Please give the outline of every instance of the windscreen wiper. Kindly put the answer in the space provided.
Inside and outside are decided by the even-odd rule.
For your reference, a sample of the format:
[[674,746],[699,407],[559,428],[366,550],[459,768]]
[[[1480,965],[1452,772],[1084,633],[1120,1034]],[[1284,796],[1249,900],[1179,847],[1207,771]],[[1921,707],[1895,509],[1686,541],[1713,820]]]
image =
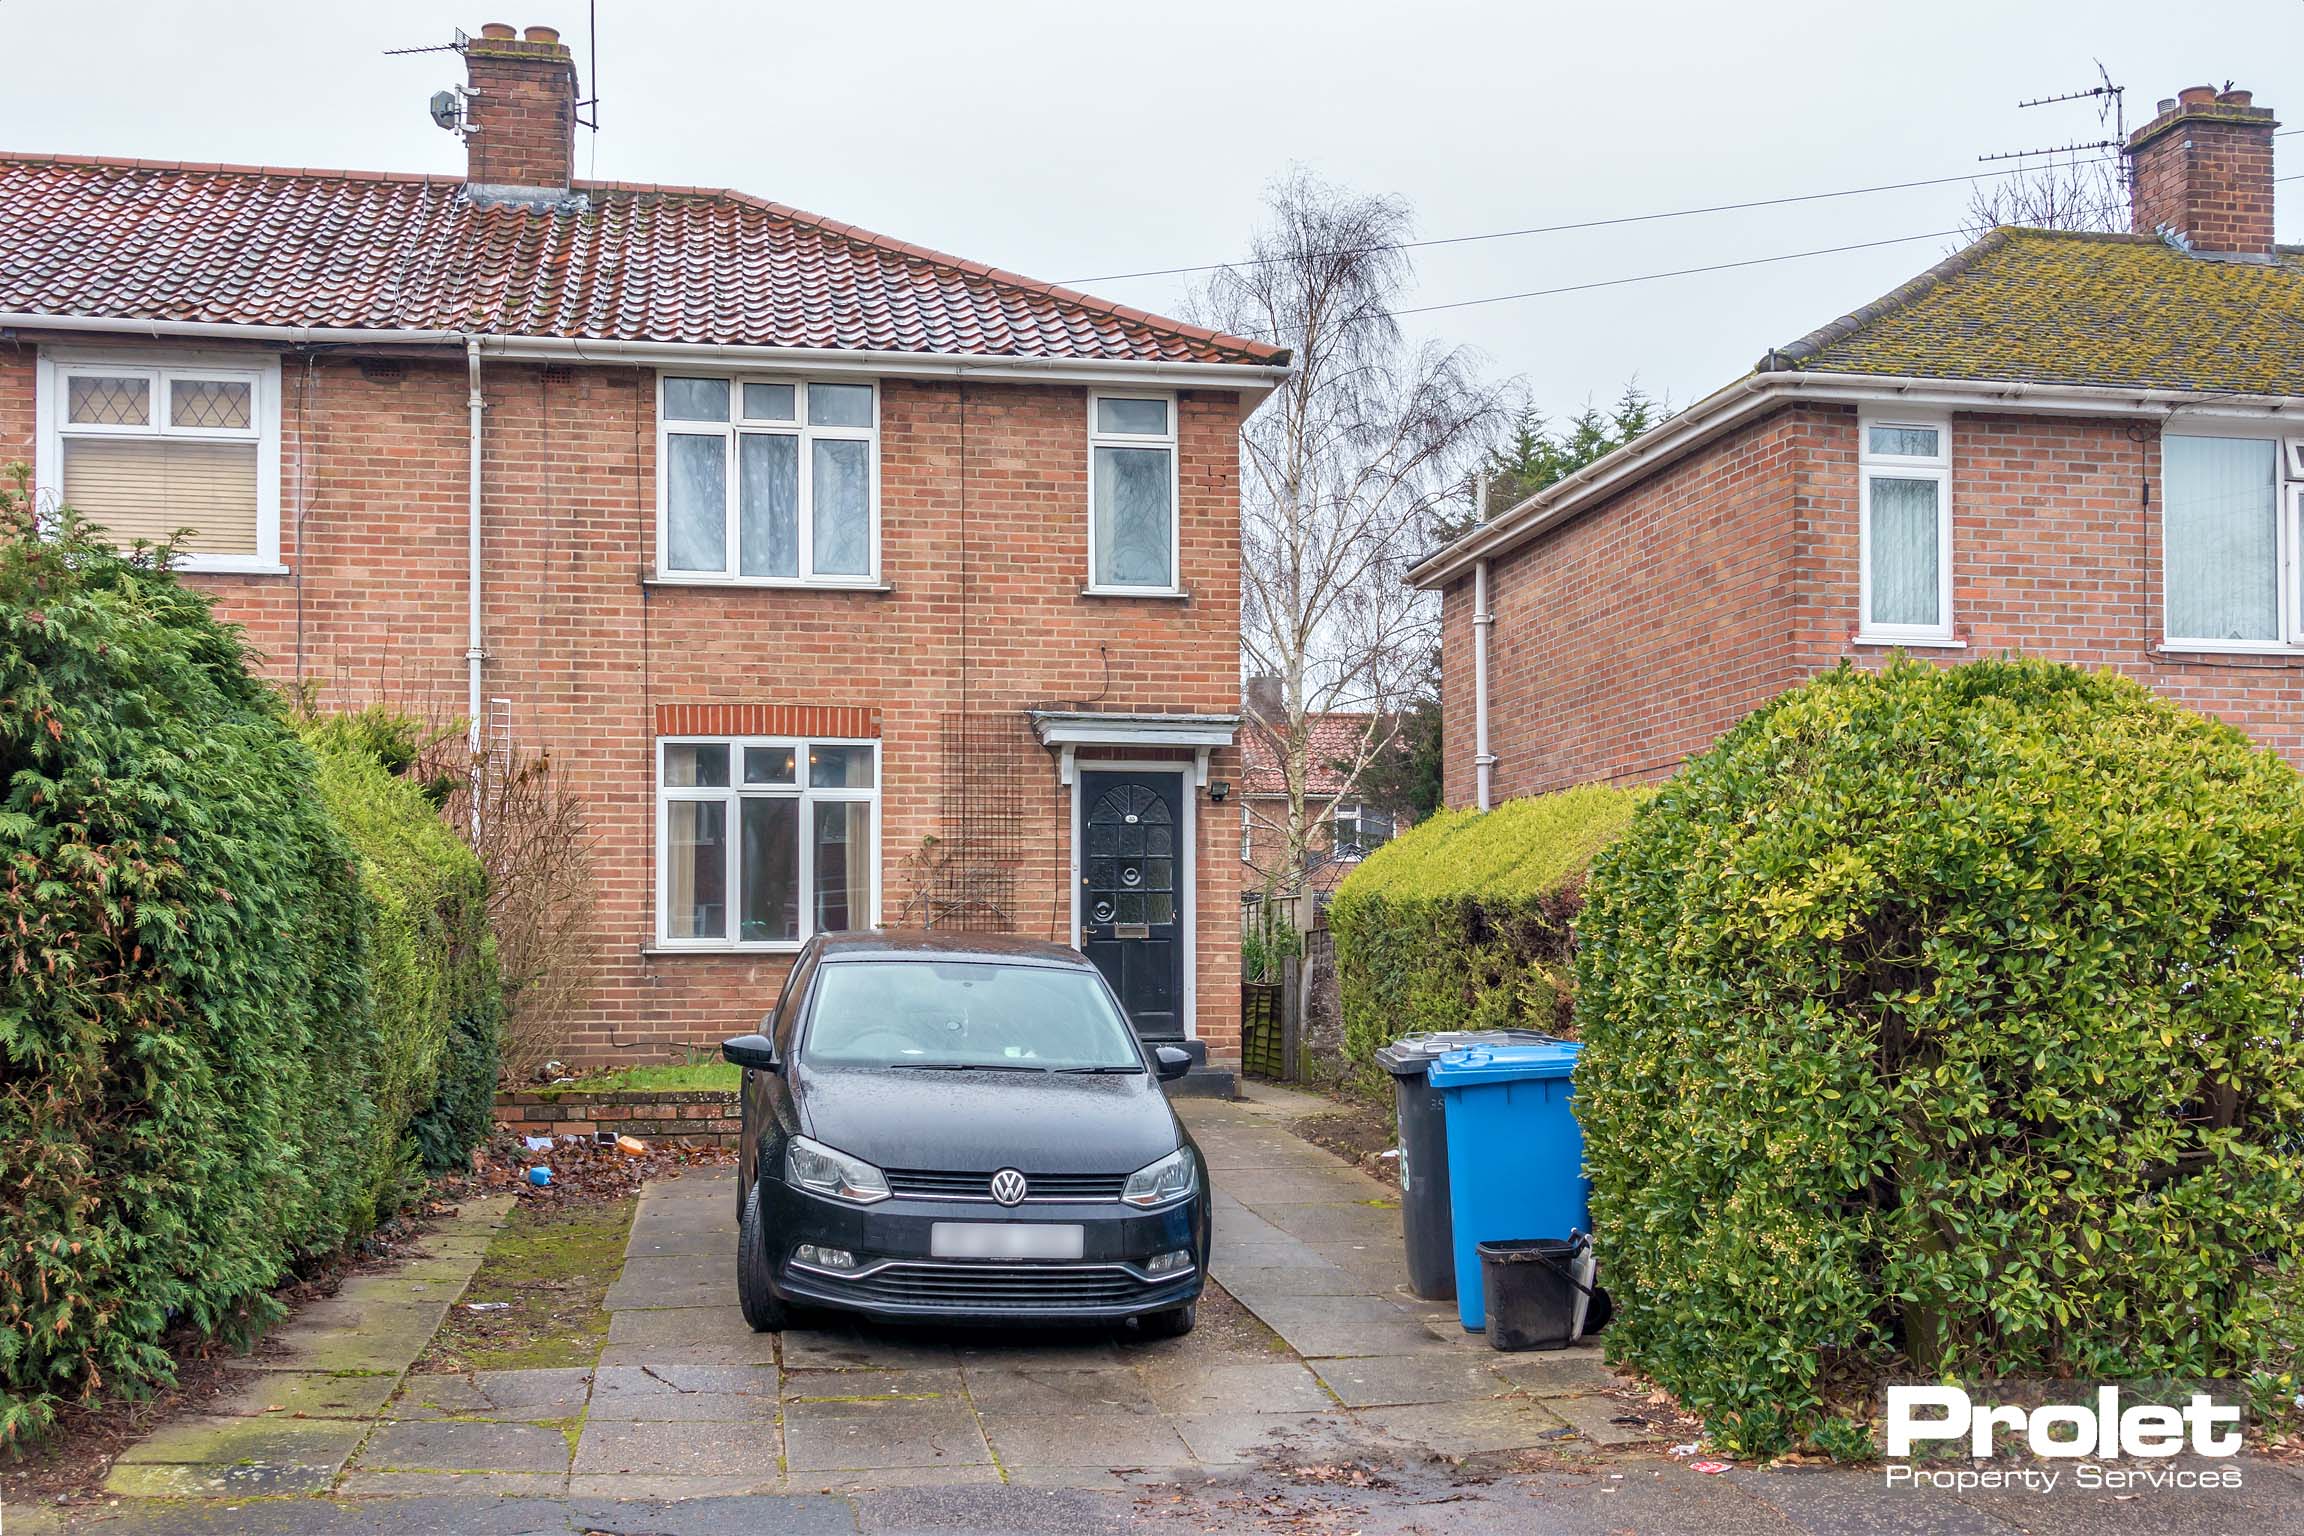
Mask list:
[[1045,1072],[1051,1069],[1041,1066],[1017,1063],[959,1062],[921,1062],[903,1061],[889,1064],[891,1068],[902,1070],[992,1071],[1013,1072]]
[[1145,1068],[1138,1065],[1114,1064],[1116,1065],[1093,1065],[1051,1069],[1060,1074],[1122,1074],[1141,1075]]

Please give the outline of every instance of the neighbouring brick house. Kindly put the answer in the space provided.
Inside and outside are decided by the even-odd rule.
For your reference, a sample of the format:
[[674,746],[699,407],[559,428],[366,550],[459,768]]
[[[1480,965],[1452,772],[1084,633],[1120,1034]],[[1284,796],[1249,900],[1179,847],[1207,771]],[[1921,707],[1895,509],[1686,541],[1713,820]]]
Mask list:
[[1762,358],[1753,372],[1421,562],[1410,579],[1443,594],[1446,796],[1458,806],[1589,783],[1657,779],[1779,691],[1845,659],[1875,666],[1895,649],[1946,660],[2012,650],[2122,671],[2304,763],[2304,251],[2274,244],[2274,116],[2241,92],[2192,87],[2128,139],[2133,234],[2068,234],[2002,227],[1880,300]]
[[1080,942],[1112,973],[1143,1032],[1232,1055],[1238,1038],[1237,821],[1208,804],[1208,780],[1237,777],[1238,423],[1283,377],[1287,355],[731,192],[573,180],[574,65],[552,31],[491,26],[468,43],[468,176],[457,178],[15,155],[0,159],[0,453],[125,538],[191,527],[183,566],[286,683],[319,683],[325,708],[383,700],[441,719],[476,719],[481,745],[545,752],[584,796],[597,838],[599,988],[565,1049],[573,1062],[632,1061],[751,1028],[812,931],[924,921]]
[[1244,728],[1240,740],[1242,762],[1240,843],[1244,898],[1256,902],[1267,888],[1297,898],[1292,917],[1298,927],[1309,926],[1321,903],[1369,850],[1387,841],[1397,832],[1393,815],[1352,795],[1346,770],[1365,755],[1381,721],[1368,712],[1329,712],[1309,718],[1310,756],[1305,798],[1317,822],[1301,869],[1291,868],[1287,853],[1288,797],[1284,772],[1271,743],[1259,730]]

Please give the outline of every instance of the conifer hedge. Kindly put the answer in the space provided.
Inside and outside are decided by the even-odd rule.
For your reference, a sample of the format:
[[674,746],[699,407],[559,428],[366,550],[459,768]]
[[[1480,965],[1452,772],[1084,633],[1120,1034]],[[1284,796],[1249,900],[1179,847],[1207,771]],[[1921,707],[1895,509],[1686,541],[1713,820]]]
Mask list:
[[[61,1401],[140,1391],[171,1374],[162,1336],[182,1325],[228,1341],[248,1337],[280,1311],[266,1293],[299,1258],[334,1249],[372,1224],[405,1167],[406,1115],[423,1108],[438,1070],[392,1059],[372,970],[384,930],[373,873],[404,853],[412,866],[443,850],[383,809],[391,837],[358,816],[349,842],[320,792],[321,769],[274,692],[251,675],[242,641],[151,552],[125,558],[63,510],[43,529],[19,478],[0,493],[0,1448],[38,1434]],[[472,997],[483,960],[467,947],[435,998]],[[415,891],[444,879],[466,901],[470,880],[461,867],[406,882]],[[369,779],[356,793],[382,804],[384,787]],[[388,1005],[384,1023],[404,1038],[404,1020]]]
[[1378,1048],[1404,1033],[1434,1030],[1515,1027],[1554,1031],[1568,1028],[1573,994],[1573,922],[1582,905],[1585,873],[1594,855],[1621,834],[1646,792],[1588,786],[1504,804],[1489,812],[1444,810],[1373,851],[1340,885],[1330,907],[1347,1057],[1365,1066]]
[[2276,1297],[2295,1264],[2304,1188],[2304,779],[2271,753],[2121,677],[2021,659],[1942,668],[1904,660],[1879,673],[1841,669],[1782,696],[1688,764],[1595,864],[1579,927],[1576,1096],[1604,1259],[1619,1303],[1609,1347],[1701,1412],[1723,1450],[1761,1457],[1798,1445],[1865,1455],[1870,1389],[1884,1377],[2177,1377],[2245,1374],[2293,1330]]

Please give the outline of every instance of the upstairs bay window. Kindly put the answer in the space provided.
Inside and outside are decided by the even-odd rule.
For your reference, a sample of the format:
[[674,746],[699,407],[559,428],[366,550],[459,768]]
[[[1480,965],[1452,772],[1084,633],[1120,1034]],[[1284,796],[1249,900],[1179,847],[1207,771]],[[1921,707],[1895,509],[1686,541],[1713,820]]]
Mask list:
[[1092,393],[1089,399],[1090,453],[1090,592],[1143,595],[1174,595],[1180,590],[1177,511],[1178,481],[1175,405],[1173,396],[1128,396]]
[[659,575],[665,579],[770,584],[873,585],[878,571],[876,387],[866,383],[755,377],[664,375],[659,390]]
[[792,948],[815,934],[870,928],[877,923],[877,743],[714,738],[659,740],[658,945],[670,949]]
[[2298,598],[2297,486],[2283,484],[2281,444],[2270,437],[2214,437],[2169,434],[2163,437],[2163,517],[2166,644],[2175,648],[2214,650],[2278,650],[2304,643],[2304,605]]
[[92,523],[101,524],[120,547],[173,540],[180,569],[263,572],[279,571],[279,366],[274,358],[220,353],[212,360],[190,354],[88,355],[68,352],[43,354],[39,386],[41,485]]
[[1859,467],[1861,567],[1859,639],[1892,643],[1948,643],[1954,639],[1952,615],[1949,425],[1943,420],[1866,419],[1860,423]]

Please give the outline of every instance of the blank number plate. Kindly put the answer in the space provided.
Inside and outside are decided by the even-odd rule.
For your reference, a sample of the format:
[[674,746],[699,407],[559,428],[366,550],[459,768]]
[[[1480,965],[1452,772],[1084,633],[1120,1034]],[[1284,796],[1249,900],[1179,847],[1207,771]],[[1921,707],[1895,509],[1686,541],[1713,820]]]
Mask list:
[[937,1222],[932,1225],[931,1253],[934,1258],[1069,1260],[1081,1259],[1084,1250],[1082,1225],[1074,1224]]

